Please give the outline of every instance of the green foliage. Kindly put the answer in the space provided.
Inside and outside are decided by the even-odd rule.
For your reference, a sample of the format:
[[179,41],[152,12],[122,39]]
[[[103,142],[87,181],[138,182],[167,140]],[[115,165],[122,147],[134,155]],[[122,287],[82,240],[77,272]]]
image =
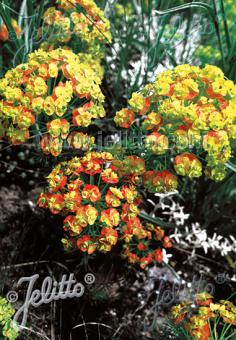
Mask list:
[[19,333],[19,330],[15,322],[11,319],[15,312],[15,311],[5,298],[1,298],[0,296],[0,324],[2,327],[2,333],[5,339],[14,340],[18,337]]

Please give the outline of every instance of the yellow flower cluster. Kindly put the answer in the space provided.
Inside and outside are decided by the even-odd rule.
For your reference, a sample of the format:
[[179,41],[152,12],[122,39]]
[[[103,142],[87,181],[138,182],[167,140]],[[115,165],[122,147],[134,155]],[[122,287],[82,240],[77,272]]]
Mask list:
[[[141,122],[141,128],[147,135],[145,141],[146,150],[157,155],[180,153],[174,161],[174,167],[180,175],[186,175],[190,177],[200,177],[202,170],[202,164],[195,154],[204,156],[205,174],[215,180],[222,180],[225,175],[225,163],[231,158],[231,141],[236,138],[236,87],[232,81],[225,79],[223,72],[217,67],[208,64],[203,68],[184,64],[176,67],[172,70],[167,70],[158,75],[155,82],[147,85],[138,93],[134,93],[129,101],[129,107],[118,112],[114,119],[115,123],[122,128],[128,128],[137,121]],[[180,160],[184,160],[181,170]]]
[[106,19],[103,11],[97,6],[93,0],[57,0],[57,6],[48,8],[43,16],[43,20],[44,24],[40,33],[43,37],[46,33],[47,41],[42,45],[45,49],[63,43],[67,43],[72,40],[80,38],[82,42],[86,44],[86,49],[93,54],[99,53],[101,44],[110,43],[112,39],[110,29],[110,22]]
[[28,56],[28,62],[8,71],[3,79],[0,80],[0,120],[3,131],[0,132],[10,140],[12,144],[20,144],[26,141],[30,136],[30,132],[35,135],[35,130],[42,135],[41,147],[46,154],[52,153],[55,156],[59,155],[62,150],[62,145],[67,138],[72,139],[70,134],[79,128],[88,127],[92,122],[93,119],[99,119],[105,116],[105,111],[103,106],[104,96],[101,91],[100,86],[102,73],[97,72],[91,66],[91,59],[88,64],[84,56],[74,54],[71,50],[59,49],[48,52],[42,50],[38,50]]
[[[194,306],[191,301],[183,301],[179,304],[172,307],[170,316],[173,322],[177,325],[181,324],[189,334],[193,340],[209,340],[213,338],[212,332],[211,321],[214,325],[214,334],[224,334],[225,339],[232,338],[232,334],[235,334],[236,318],[236,307],[231,301],[227,300],[221,300],[215,303],[213,301],[213,296],[206,292],[202,292],[197,294],[196,293],[195,301],[196,305]],[[225,330],[223,333],[221,326]]]
[[19,329],[16,323],[11,319],[15,312],[15,311],[5,298],[0,297],[0,324],[2,328],[2,335],[6,338],[11,340],[15,340],[19,335]]

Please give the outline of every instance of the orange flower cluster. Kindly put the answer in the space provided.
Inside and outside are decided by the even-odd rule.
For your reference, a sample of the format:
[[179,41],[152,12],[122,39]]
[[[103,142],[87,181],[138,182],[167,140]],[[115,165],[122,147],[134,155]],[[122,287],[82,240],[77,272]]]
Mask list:
[[143,179],[143,182],[144,186],[148,191],[153,193],[158,192],[160,193],[167,192],[175,191],[177,189],[178,183],[177,177],[171,173],[167,170],[161,171],[156,171],[153,170],[145,172]]
[[177,174],[184,176],[188,176],[189,178],[200,177],[202,173],[202,164],[199,160],[194,154],[188,153],[183,153],[175,157],[174,163],[174,167]]
[[[194,340],[210,340],[211,336],[210,321],[214,320],[217,333],[218,333],[218,328],[221,328],[220,317],[224,323],[228,325],[227,329],[230,335],[232,326],[236,326],[236,308],[230,301],[222,300],[216,303],[213,303],[213,297],[205,292],[203,292],[196,295],[196,308],[193,308],[191,302],[186,301],[182,302],[178,305],[172,307],[171,312],[171,317],[175,324],[182,324]],[[226,336],[228,334],[223,334]]]
[[[85,156],[80,158],[76,157],[67,162],[59,163],[52,171],[47,178],[48,186],[46,192],[42,193],[38,200],[39,207],[51,210],[51,214],[61,214],[65,216],[64,223],[64,229],[67,235],[62,241],[66,250],[76,247],[83,252],[91,254],[96,251],[103,252],[109,252],[118,240],[125,242],[125,249],[124,254],[128,259],[133,258],[133,263],[139,263],[142,268],[153,261],[162,262],[161,247],[153,250],[153,242],[161,242],[165,248],[171,247],[171,242],[169,238],[165,236],[163,230],[150,224],[142,225],[139,216],[140,212],[139,207],[141,200],[141,196],[133,184],[127,178],[124,179],[120,176],[118,168],[114,165],[116,161],[110,153],[88,152]],[[133,239],[138,242],[137,249],[138,254],[135,261],[134,260],[130,246]],[[141,244],[146,245],[142,250]],[[139,259],[140,254],[144,255]],[[148,257],[148,262],[144,259]]]
[[93,119],[99,119],[105,116],[105,111],[103,106],[104,98],[100,88],[101,78],[87,63],[82,61],[80,55],[75,55],[72,51],[63,49],[58,49],[50,52],[46,52],[39,50],[29,55],[28,62],[8,71],[3,79],[0,80],[0,122],[3,129],[1,135],[9,139],[12,144],[20,144],[26,141],[30,136],[30,130],[33,135],[37,134],[41,135],[41,147],[44,153],[48,155],[58,156],[61,152],[64,145],[68,145],[74,148],[79,147],[85,143],[87,149],[90,149],[94,142],[94,138],[77,131],[81,128],[87,127],[91,124]]
[[100,51],[102,44],[106,44],[111,42],[110,23],[105,17],[103,11],[97,6],[93,0],[57,0],[57,7],[49,7],[43,15],[43,20],[44,24],[40,31],[40,35],[42,36],[46,35],[47,39],[41,46],[47,50],[54,48],[62,43],[68,43],[75,38],[76,40],[81,39],[82,43],[85,43],[87,52],[97,56],[101,53]]
[[155,83],[146,85],[140,92],[134,93],[129,101],[129,107],[123,109],[116,113],[114,120],[119,127],[128,129],[136,122],[141,123],[141,128],[145,135],[145,149],[149,154],[158,155],[168,155],[170,159],[176,153],[177,157],[173,160],[173,166],[178,175],[193,178],[201,176],[203,165],[197,155],[201,155],[203,159],[205,175],[216,181],[224,179],[226,172],[225,166],[231,155],[231,141],[236,138],[236,87],[232,81],[225,79],[222,71],[215,66],[207,65],[203,68],[187,65],[180,65],[171,70],[167,70],[157,76]]
[[123,160],[119,160],[115,159],[112,163],[117,167],[118,173],[119,171],[120,176],[122,176],[136,184],[140,183],[141,179],[141,176],[145,173],[146,169],[146,167],[144,159],[140,157],[133,155],[129,155],[131,156],[126,156]]
[[122,230],[123,234],[122,237],[126,243],[124,246],[123,256],[128,259],[128,263],[138,263],[143,270],[148,264],[154,263],[159,263],[159,264],[163,262],[163,254],[162,247],[167,248],[172,248],[172,243],[169,237],[165,235],[164,230],[159,227],[149,223],[142,225],[139,218],[135,218],[127,222],[126,226]]
[[134,155],[126,156],[122,161],[114,159],[113,163],[117,168],[119,175],[130,181],[136,185],[143,185],[145,189],[152,193],[156,193],[157,192],[162,193],[174,191],[178,188],[178,180],[176,176],[167,170],[159,171],[151,170],[147,171],[144,159]]
[[[5,24],[2,24],[0,27],[0,40],[4,42],[8,41],[10,37],[9,36],[9,32]],[[17,21],[14,19],[12,19],[11,22],[12,27],[14,30],[17,37],[20,38],[21,34],[21,29],[18,25]]]

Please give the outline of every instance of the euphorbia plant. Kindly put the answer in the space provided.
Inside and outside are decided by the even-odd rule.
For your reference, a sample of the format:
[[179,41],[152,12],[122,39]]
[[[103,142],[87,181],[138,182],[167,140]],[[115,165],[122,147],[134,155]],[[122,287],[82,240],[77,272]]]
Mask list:
[[[75,248],[92,255],[96,251],[105,253],[110,251],[115,244],[119,241],[123,243],[123,256],[128,258],[128,261],[132,263],[139,263],[142,269],[149,264],[154,262],[161,263],[163,259],[162,247],[169,248],[173,245],[170,240],[165,234],[164,230],[145,221],[144,215],[140,214],[140,210],[141,196],[135,186],[133,176],[122,175],[122,171],[116,165],[118,161],[109,153],[104,152],[100,153],[94,152],[89,152],[83,158],[76,157],[70,160],[58,164],[49,175],[47,178],[48,186],[45,192],[41,194],[38,200],[38,205],[42,208],[48,208],[52,214],[62,214],[64,217],[64,230],[67,236],[62,239],[65,249],[69,250]],[[139,173],[140,172],[136,171],[135,182]]]
[[[180,65],[171,70],[166,70],[158,75],[155,82],[148,84],[138,93],[134,93],[129,101],[129,106],[116,113],[114,120],[117,126],[127,129],[136,129],[145,136],[144,145],[139,152],[149,159],[158,160],[158,170],[174,170],[179,175],[192,178],[201,176],[203,168],[207,177],[217,181],[222,180],[226,174],[226,164],[229,160],[232,152],[231,145],[236,136],[236,88],[233,82],[224,78],[223,72],[215,66],[207,65],[202,69],[196,66]],[[156,166],[152,162],[154,171]],[[168,164],[168,169],[163,168]]]
[[184,301],[177,305],[172,307],[171,312],[171,318],[174,324],[183,326],[194,340],[222,339],[234,339],[236,334],[236,330],[234,326],[236,326],[236,308],[234,304],[227,300],[221,300],[215,303],[213,301],[213,296],[205,292],[203,292],[196,295],[195,300],[196,304],[192,305],[190,301]]
[[93,56],[94,59],[100,59],[103,55],[104,46],[112,41],[110,29],[110,22],[105,16],[103,10],[100,9],[93,0],[57,0],[54,6],[47,9],[43,15],[43,24],[40,30],[40,35],[44,41],[40,46],[46,50],[55,48],[64,44],[68,45],[72,48],[74,52],[78,52],[77,49],[81,52],[81,45],[84,52],[89,53]]
[[[58,49],[48,52],[40,50],[33,53],[28,56],[28,62],[8,71],[3,79],[0,80],[0,94],[2,99],[0,105],[0,118],[2,129],[2,136],[6,137],[14,145],[20,144],[25,142],[32,136],[39,135],[41,139],[41,147],[44,153],[58,156],[66,145],[76,147],[80,140],[84,136],[79,129],[88,127],[94,119],[99,119],[105,116],[105,111],[103,107],[104,97],[101,91],[100,87],[102,72],[97,69],[95,65],[85,60],[84,56],[76,55],[72,51],[64,49]],[[93,144],[93,140],[86,138],[88,145]]]

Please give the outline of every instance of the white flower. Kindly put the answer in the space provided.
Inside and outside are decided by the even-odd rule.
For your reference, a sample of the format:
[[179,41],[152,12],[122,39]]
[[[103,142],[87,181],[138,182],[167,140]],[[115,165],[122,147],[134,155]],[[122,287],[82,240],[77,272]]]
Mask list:
[[164,263],[168,263],[169,262],[169,258],[173,257],[172,256],[172,254],[167,254],[165,249],[163,247],[162,251],[163,257],[163,261]]
[[201,245],[203,248],[206,255],[208,251],[208,250],[210,247],[209,243],[205,241],[204,242],[203,241]]
[[178,243],[180,243],[181,237],[182,239],[182,234],[180,233],[178,233],[178,229],[175,229],[174,234],[170,235],[170,238],[173,239]]

